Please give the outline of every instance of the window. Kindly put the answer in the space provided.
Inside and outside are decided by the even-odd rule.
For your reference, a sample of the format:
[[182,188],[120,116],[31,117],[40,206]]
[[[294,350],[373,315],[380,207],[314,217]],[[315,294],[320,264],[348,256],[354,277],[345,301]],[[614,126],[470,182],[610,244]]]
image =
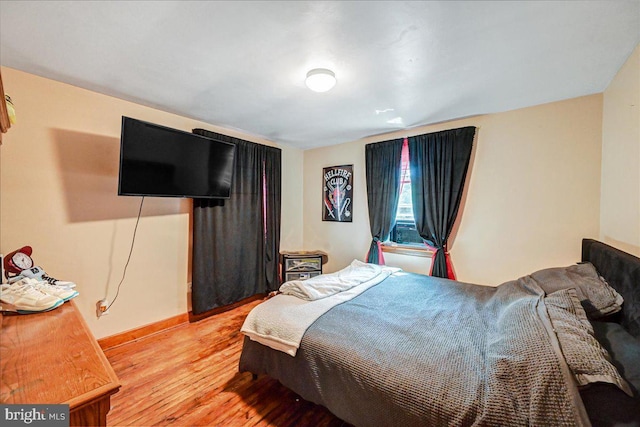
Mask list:
[[397,213],[396,214],[396,220],[412,223],[414,223],[413,209],[412,205],[411,188],[411,180],[408,153],[408,141],[405,139],[402,150],[401,161],[401,177],[400,194]]
[[411,191],[411,181],[408,150],[408,140],[405,138],[402,150],[401,170],[401,187],[398,208],[396,214],[396,224],[391,231],[389,241],[401,245],[423,246],[423,240],[417,232],[414,219]]

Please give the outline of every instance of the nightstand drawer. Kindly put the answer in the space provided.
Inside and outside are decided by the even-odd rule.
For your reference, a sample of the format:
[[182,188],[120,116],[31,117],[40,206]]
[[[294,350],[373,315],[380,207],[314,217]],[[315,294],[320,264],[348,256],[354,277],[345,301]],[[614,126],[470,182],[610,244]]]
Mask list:
[[303,252],[283,252],[280,259],[281,269],[280,279],[284,282],[292,280],[305,280],[322,274],[323,262],[326,262],[326,253],[318,251],[316,252],[305,251]]
[[318,271],[322,269],[322,264],[321,257],[314,258],[286,258],[284,268],[286,272]]
[[317,276],[321,274],[319,271],[314,271],[312,272],[300,272],[286,273],[285,276],[285,283],[286,281],[297,280],[304,280]]

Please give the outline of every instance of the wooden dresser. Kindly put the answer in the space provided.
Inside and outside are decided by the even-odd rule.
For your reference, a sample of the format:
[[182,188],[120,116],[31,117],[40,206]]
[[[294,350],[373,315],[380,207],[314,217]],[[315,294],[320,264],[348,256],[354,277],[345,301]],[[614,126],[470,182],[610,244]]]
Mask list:
[[51,311],[39,314],[0,316],[0,402],[7,404],[68,404],[70,413],[70,426],[104,426],[110,406],[110,396],[119,390],[120,384],[116,375],[73,301],[70,301]]

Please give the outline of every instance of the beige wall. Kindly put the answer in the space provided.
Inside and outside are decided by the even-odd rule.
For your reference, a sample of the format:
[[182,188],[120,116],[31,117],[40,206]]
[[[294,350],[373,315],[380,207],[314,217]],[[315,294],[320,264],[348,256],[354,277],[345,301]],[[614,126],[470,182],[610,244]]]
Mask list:
[[[597,237],[599,230],[602,95],[594,95],[503,113],[480,116],[334,146],[304,151],[304,245],[306,249],[323,249],[330,253],[327,270],[336,270],[348,264],[354,258],[363,259],[371,240],[367,211],[364,160],[364,144],[371,142],[465,126],[477,126],[477,132],[462,213],[457,234],[451,246],[451,253],[459,280],[483,284],[497,284],[545,267],[567,265],[578,261],[580,256],[580,242],[583,237]],[[354,214],[352,223],[321,222],[322,167],[342,164],[354,164]],[[404,255],[385,255],[388,264],[400,266],[409,271],[422,272],[428,270],[428,260]]]
[[302,150],[290,147],[280,147],[283,149],[282,154],[282,213],[281,236],[281,243],[280,247],[281,251],[293,251],[300,250],[303,246],[303,229],[302,200],[303,152]]
[[[118,299],[107,316],[96,320],[95,303],[106,295],[113,300],[128,254],[141,198],[117,196],[119,145],[121,116],[125,115],[187,131],[200,127],[269,145],[275,144],[207,124],[3,67],[2,74],[5,91],[12,97],[17,110],[17,122],[4,137],[0,153],[0,252],[5,254],[24,245],[33,245],[35,262],[55,277],[76,281],[80,294],[76,302],[95,335],[103,337],[187,312],[187,290],[190,279],[191,199],[149,198],[145,200],[132,257]],[[302,241],[302,231],[299,177],[302,173],[302,150],[281,147],[283,151],[283,163],[291,166],[283,170],[282,247],[298,248]]]
[[[323,266],[324,272],[331,272],[345,267],[354,259],[364,260],[371,242],[366,195],[366,181],[364,165],[365,160],[364,145],[374,139],[367,140],[304,151],[304,186],[303,190],[304,248],[308,250],[324,250],[329,254],[327,264]],[[354,189],[353,204],[353,218],[351,223],[322,222],[322,192],[323,184],[322,169],[327,166],[354,164],[353,185]],[[400,266],[406,270],[428,275],[431,259],[427,258],[384,253],[385,260],[388,265]]]
[[600,238],[605,242],[636,255],[640,257],[640,46],[639,44],[604,92],[603,113],[601,207]]
[[[330,253],[325,271],[336,271],[355,258],[363,260],[370,243],[364,167],[365,143],[471,125],[478,127],[460,222],[450,251],[460,280],[493,285],[547,266],[569,264],[578,260],[581,237],[598,237],[638,254],[640,211],[640,148],[638,105],[638,48],[603,95],[590,96],[502,113],[475,117],[307,151],[283,146],[282,250],[321,249]],[[140,199],[116,196],[120,124],[120,116],[126,115],[184,130],[201,127],[274,146],[271,142],[2,67],[4,86],[16,105],[19,120],[5,136],[0,152],[0,251],[6,253],[25,244],[33,245],[35,261],[55,276],[76,281],[82,295],[76,301],[96,336],[106,336],[186,312],[190,275],[191,200],[146,198],[127,278],[109,315],[98,320],[94,316],[94,303],[106,295],[113,299],[128,253]],[[352,223],[321,222],[322,167],[342,164],[354,164],[354,215]],[[385,253],[386,263],[419,273],[428,272],[430,259]]]

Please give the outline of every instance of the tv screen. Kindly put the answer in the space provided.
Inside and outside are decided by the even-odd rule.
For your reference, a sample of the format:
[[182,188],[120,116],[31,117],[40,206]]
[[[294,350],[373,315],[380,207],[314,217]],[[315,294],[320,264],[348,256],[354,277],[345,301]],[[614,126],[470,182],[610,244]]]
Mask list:
[[228,199],[230,196],[235,154],[235,144],[221,141],[123,116],[122,122],[119,179],[118,195],[139,196],[205,198],[217,198]]

